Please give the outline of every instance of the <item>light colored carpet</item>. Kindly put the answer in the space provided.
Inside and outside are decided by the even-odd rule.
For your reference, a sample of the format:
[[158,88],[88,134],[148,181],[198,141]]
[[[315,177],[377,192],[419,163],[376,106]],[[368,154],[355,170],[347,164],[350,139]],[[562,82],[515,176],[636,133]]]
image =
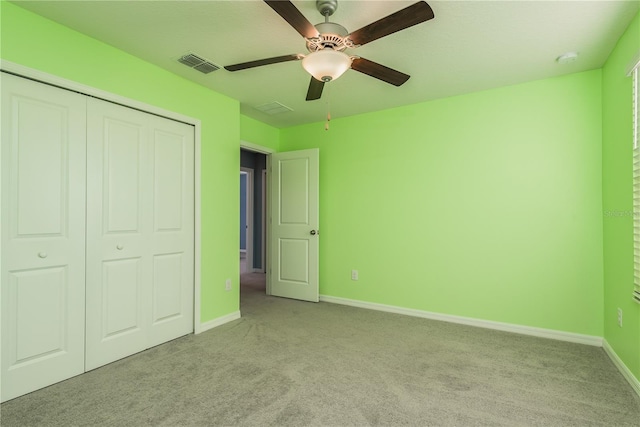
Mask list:
[[325,303],[315,304],[265,296],[262,275],[243,275],[241,319],[196,336],[190,335],[6,403],[0,407],[2,426],[150,426],[313,425],[550,426],[640,426],[640,400],[600,348],[549,340]]

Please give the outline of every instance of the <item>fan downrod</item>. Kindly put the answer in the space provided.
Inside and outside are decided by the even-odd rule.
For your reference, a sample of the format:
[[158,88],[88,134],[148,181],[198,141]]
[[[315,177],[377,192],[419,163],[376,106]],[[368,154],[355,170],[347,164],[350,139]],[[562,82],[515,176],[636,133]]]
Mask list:
[[337,10],[338,6],[337,0],[316,0],[316,7],[320,14],[326,17],[331,16]]

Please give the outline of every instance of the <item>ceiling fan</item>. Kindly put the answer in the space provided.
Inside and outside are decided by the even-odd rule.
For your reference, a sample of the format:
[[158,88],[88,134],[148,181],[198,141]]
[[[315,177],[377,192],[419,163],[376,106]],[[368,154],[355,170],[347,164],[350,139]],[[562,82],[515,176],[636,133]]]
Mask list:
[[305,40],[309,55],[293,54],[263,59],[226,66],[224,68],[229,71],[236,71],[283,62],[302,60],[303,67],[312,75],[306,98],[307,101],[319,99],[322,94],[324,84],[339,77],[349,68],[396,86],[404,84],[411,76],[358,56],[344,53],[346,49],[358,47],[391,34],[434,18],[434,14],[430,6],[424,1],[418,2],[350,33],[343,26],[329,21],[329,17],[337,10],[337,0],[316,0],[316,8],[325,17],[325,21],[313,26],[289,0],[263,0],[267,4],[296,30]]

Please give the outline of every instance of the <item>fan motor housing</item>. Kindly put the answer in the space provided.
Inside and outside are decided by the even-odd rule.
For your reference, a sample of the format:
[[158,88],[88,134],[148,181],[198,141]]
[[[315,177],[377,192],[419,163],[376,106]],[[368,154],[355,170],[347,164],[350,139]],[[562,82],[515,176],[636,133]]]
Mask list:
[[346,28],[336,23],[330,22],[323,22],[315,25],[315,27],[320,34],[319,38],[307,39],[307,49],[312,52],[326,48],[330,48],[337,51],[343,51],[348,47],[352,47],[347,38],[349,33]]

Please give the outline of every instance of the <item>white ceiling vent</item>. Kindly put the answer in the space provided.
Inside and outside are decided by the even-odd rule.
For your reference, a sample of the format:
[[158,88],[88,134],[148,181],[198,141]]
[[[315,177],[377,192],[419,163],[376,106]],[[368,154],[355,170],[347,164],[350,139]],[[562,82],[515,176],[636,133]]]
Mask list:
[[190,53],[190,54],[185,55],[178,59],[178,63],[179,62],[201,72],[205,74],[218,70],[220,67],[194,54]]
[[278,102],[274,101],[269,103],[260,105],[254,108],[269,115],[274,115],[283,113],[293,111],[291,108],[284,105]]

